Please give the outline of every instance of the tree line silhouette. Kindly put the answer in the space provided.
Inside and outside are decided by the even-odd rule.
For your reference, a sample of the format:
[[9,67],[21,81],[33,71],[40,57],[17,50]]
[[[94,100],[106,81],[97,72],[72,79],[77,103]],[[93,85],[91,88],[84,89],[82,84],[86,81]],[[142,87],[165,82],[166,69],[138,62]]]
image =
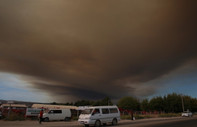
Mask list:
[[[119,108],[128,110],[137,111],[157,111],[169,113],[177,113],[182,112],[188,110],[193,112],[197,112],[197,98],[193,98],[189,96],[173,93],[165,96],[158,96],[150,99],[146,99],[140,100],[136,98],[130,96],[128,97],[124,97],[119,100],[118,101],[116,104]],[[81,100],[74,102],[62,104],[65,105],[86,106],[99,106],[110,105],[114,105],[109,97],[105,97],[104,99],[95,101],[87,100]],[[53,102],[52,104],[58,104],[54,102]],[[183,108],[184,106],[184,110]]]

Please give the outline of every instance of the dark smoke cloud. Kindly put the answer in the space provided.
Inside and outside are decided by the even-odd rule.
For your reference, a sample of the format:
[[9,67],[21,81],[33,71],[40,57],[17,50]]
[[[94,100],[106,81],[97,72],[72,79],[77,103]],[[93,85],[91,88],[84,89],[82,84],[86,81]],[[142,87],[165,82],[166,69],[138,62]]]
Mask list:
[[7,72],[33,77],[33,80],[26,77],[24,79],[31,82],[34,88],[43,90],[53,95],[65,97],[61,95],[69,96],[76,99],[98,99],[107,96],[114,98],[119,98],[123,96],[130,95],[136,96],[135,91],[141,90],[143,96],[150,95],[157,91],[159,86],[144,86],[140,85],[153,80],[158,79],[165,74],[165,75],[193,59],[197,58],[197,42],[196,8],[197,2],[194,0],[187,1],[181,0],[163,0],[159,1],[155,0],[144,1],[132,0],[128,0],[118,1],[114,0],[100,1],[93,1],[89,0],[85,1],[68,1],[60,0],[56,1],[50,0],[31,0],[27,1],[23,0],[0,0],[0,71]]

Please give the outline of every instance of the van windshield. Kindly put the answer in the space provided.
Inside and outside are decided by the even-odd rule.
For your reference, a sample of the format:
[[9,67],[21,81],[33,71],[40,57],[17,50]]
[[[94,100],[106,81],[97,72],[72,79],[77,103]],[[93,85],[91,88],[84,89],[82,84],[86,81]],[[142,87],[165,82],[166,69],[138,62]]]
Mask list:
[[93,109],[87,109],[83,110],[81,114],[91,114],[91,113]]

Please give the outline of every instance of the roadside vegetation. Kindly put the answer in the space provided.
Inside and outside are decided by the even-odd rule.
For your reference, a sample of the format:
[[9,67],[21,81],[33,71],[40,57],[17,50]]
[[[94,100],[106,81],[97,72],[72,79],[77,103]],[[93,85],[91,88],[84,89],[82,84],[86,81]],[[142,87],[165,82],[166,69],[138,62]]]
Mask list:
[[[131,111],[136,112],[136,111],[153,112],[166,113],[170,114],[171,113],[178,113],[183,112],[182,103],[182,99],[184,104],[184,109],[187,110],[187,109],[191,111],[192,112],[197,112],[197,99],[189,96],[173,93],[162,97],[162,96],[155,97],[151,99],[146,99],[140,100],[136,98],[132,97],[124,97],[120,99],[117,103],[118,107],[122,109]],[[101,100],[95,101],[82,100],[74,103],[66,103],[69,105],[71,104],[77,106],[96,106],[109,105],[113,105],[113,104],[110,98],[107,97]]]
[[[189,96],[173,93],[162,97],[162,96],[155,97],[151,99],[146,99],[140,100],[136,98],[132,97],[124,97],[120,99],[117,103],[118,107],[120,108],[121,114],[121,119],[131,119],[133,114],[133,116],[136,119],[152,118],[161,117],[177,117],[181,116],[181,112],[183,112],[182,101],[183,99],[184,106],[184,110],[188,110],[192,112],[197,112],[197,99]],[[104,99],[99,101],[85,101],[87,100],[78,101],[73,105],[77,106],[84,106],[89,105],[96,106],[109,105],[113,105],[109,97]]]
[[181,116],[181,113],[162,113],[164,114],[159,114],[159,117],[176,117]]
[[25,120],[24,115],[15,113],[10,113],[9,118],[8,116],[4,118],[4,120],[9,121],[21,121]]
[[[151,99],[146,99],[140,100],[136,98],[132,97],[124,97],[119,100],[116,105],[119,107],[121,114],[121,119],[133,119],[131,118],[140,119],[148,118],[165,117],[174,117],[181,116],[181,112],[183,112],[182,102],[183,102],[185,111],[188,110],[194,113],[197,112],[197,99],[192,97],[178,94],[174,93],[173,93],[162,97],[162,96],[155,97]],[[50,104],[57,105],[64,105],[85,106],[99,106],[110,105],[114,105],[109,97],[103,98],[105,99],[94,101],[84,100],[76,101],[74,104],[73,102],[69,103],[58,103],[54,102]],[[12,113],[9,117],[5,117],[2,119],[11,121],[18,120],[25,120],[24,115],[21,115]],[[73,115],[73,116],[72,120],[78,120],[77,115]],[[33,119],[31,120],[37,120],[37,118]]]
[[[152,114],[148,115],[136,114],[133,115],[134,119],[143,119],[152,118],[167,117],[179,117],[182,115],[179,113],[164,113],[160,114]],[[124,120],[131,120],[132,119],[131,115],[121,115],[121,119]]]
[[141,101],[135,98],[131,97],[125,97],[119,100],[118,103],[118,107],[124,109],[128,110],[132,110],[133,112],[138,111],[152,112],[167,113],[178,113],[183,112],[182,103],[182,99],[184,104],[184,109],[187,110],[187,109],[193,112],[197,112],[197,99],[189,96],[181,95],[174,93],[173,94],[169,94],[166,96],[161,97],[161,96],[150,99],[151,100],[145,99]]
[[[141,119],[150,118],[154,118],[156,116],[154,115],[144,115],[134,114],[133,117],[133,119]],[[131,115],[121,115],[121,119],[124,120],[131,120],[132,119]]]

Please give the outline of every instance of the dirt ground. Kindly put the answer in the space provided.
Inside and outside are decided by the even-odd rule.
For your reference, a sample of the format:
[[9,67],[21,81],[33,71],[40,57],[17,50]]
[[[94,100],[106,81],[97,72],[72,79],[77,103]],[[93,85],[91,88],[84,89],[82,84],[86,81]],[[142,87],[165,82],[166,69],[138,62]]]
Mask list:
[[[76,121],[73,121],[69,122],[61,121],[53,122],[55,121],[49,122],[44,122],[41,124],[38,123],[38,121],[5,121],[1,120],[0,123],[0,127],[82,127],[84,126],[80,124]],[[176,117],[172,118],[154,118],[138,120],[133,121],[131,120],[121,120],[117,126],[118,127],[142,127],[154,125],[159,124],[167,123],[172,122],[183,121],[192,120],[196,120],[197,118],[197,117],[187,118],[179,117]],[[106,127],[110,126],[112,125],[108,125]]]
[[46,122],[42,122],[42,124],[39,124],[38,121],[29,121],[31,120],[27,121],[2,121],[1,119],[0,123],[0,127],[84,127],[82,126],[76,121],[69,122],[59,121]]

